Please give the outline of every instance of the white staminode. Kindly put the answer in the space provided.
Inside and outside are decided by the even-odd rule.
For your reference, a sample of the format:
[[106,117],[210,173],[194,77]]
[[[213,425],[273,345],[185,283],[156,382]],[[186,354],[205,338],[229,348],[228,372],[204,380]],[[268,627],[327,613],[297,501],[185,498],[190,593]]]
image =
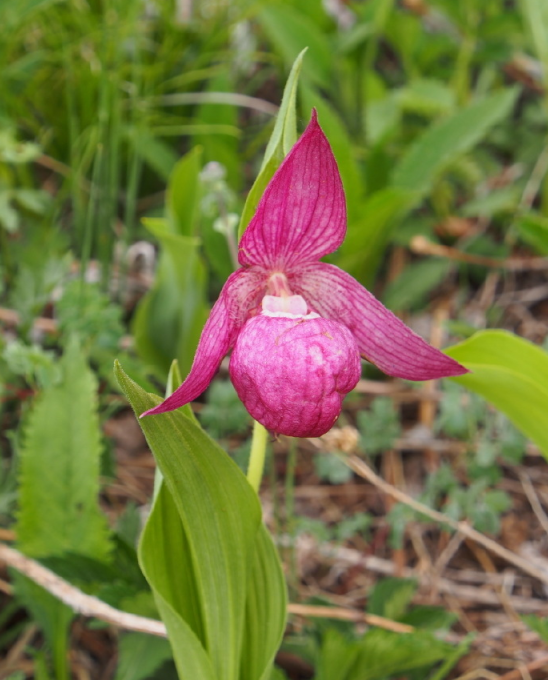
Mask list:
[[271,317],[279,317],[299,319],[309,319],[318,318],[319,314],[313,313],[307,314],[307,305],[303,297],[299,295],[283,296],[279,296],[265,295],[262,301],[262,314]]

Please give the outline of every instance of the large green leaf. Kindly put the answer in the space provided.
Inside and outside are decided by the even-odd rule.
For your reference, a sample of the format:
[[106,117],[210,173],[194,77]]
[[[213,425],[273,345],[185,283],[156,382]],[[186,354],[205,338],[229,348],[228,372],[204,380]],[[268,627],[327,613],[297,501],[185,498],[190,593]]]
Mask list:
[[208,311],[205,300],[205,270],[199,254],[199,239],[170,232],[166,220],[155,219],[146,222],[148,228],[160,242],[162,250],[157,273],[153,286],[140,302],[133,323],[133,331],[138,352],[143,359],[159,369],[166,376],[173,359],[177,358],[183,374],[187,374],[190,368],[202,329],[205,323]]
[[451,162],[478,143],[494,125],[509,115],[516,98],[518,91],[513,88],[501,91],[476,101],[461,110],[430,127],[408,150],[395,168],[392,179],[392,185],[415,192],[419,196],[426,194],[430,189],[437,175]]
[[240,240],[256,210],[259,202],[268,183],[286,155],[297,140],[296,117],[296,98],[298,81],[306,48],[299,53],[294,62],[284,89],[282,100],[273,131],[267,146],[260,171],[247,197],[240,222],[238,234]]
[[[225,680],[261,680],[268,670],[283,633],[285,618],[285,588],[277,555],[261,523],[261,512],[258,498],[237,466],[183,409],[145,418],[140,423],[163,474],[163,479],[141,542],[140,557],[143,570],[154,591],[160,611],[167,627],[180,677],[184,679]],[[131,381],[117,364],[115,371],[121,386],[137,415],[157,404],[160,398],[148,394]],[[254,675],[244,675],[250,667]]]
[[16,530],[20,549],[31,557],[46,557],[71,552],[106,560],[109,552],[109,543],[105,518],[99,508],[98,500],[101,447],[96,393],[97,383],[77,342],[73,339],[60,363],[63,377],[60,384],[46,388],[37,399],[25,427],[22,450],[19,495],[19,510]]
[[144,573],[153,590],[157,605],[168,630],[175,660],[181,680],[190,680],[195,677],[214,680],[215,674],[211,661],[202,642],[205,638],[203,621],[195,583],[197,576],[193,562],[190,558],[191,550],[175,503],[165,483],[162,481],[140,542],[139,551],[140,562]]
[[548,411],[548,354],[530,342],[504,331],[487,330],[477,333],[471,338],[448,349],[446,353],[470,369],[471,373],[452,380],[481,395],[506,414],[511,421],[541,449],[548,459],[548,430],[546,426],[546,415]]
[[280,644],[285,626],[287,602],[285,581],[283,573],[280,567],[278,553],[265,527],[261,525],[256,541],[254,559],[248,587],[246,605],[246,616],[240,680],[264,680],[268,678],[275,654]]

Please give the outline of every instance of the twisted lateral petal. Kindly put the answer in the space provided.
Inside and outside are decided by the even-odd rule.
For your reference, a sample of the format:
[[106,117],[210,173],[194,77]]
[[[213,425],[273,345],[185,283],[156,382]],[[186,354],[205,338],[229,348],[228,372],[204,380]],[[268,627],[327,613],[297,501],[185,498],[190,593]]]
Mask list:
[[256,212],[240,242],[239,261],[241,265],[258,265],[272,269],[287,269],[299,264],[316,260],[340,247],[346,232],[346,205],[343,187],[335,159],[328,141],[318,123],[315,109],[308,127],[282,163],[267,187]]
[[389,375],[412,380],[425,380],[460,375],[469,372],[466,368],[430,345],[409,328],[351,276],[335,266],[323,263],[314,263],[301,268],[291,279],[292,291],[303,296],[312,308],[322,316],[338,321],[347,326],[354,336],[362,355]]
[[178,389],[169,397],[156,407],[145,412],[141,416],[164,413],[180,407],[194,400],[207,388],[219,367],[223,358],[234,344],[238,333],[245,321],[250,310],[259,305],[265,286],[264,275],[251,270],[240,269],[228,278],[217,301],[213,307],[201,335],[190,373]]

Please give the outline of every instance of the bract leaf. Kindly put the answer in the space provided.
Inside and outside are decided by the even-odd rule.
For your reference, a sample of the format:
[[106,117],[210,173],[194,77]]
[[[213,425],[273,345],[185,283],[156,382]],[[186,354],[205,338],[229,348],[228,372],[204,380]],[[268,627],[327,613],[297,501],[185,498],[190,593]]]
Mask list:
[[542,450],[544,456],[548,458],[548,432],[546,428],[546,414],[548,410],[548,354],[537,346],[508,332],[495,330],[477,332],[473,337],[446,350],[448,355],[460,362],[465,362],[471,373],[451,379],[467,388],[481,395],[507,415],[512,422]]
[[304,48],[299,54],[295,60],[285,86],[281,104],[276,120],[275,126],[268,144],[260,171],[249,193],[245,203],[239,227],[238,236],[240,240],[256,210],[267,185],[284,158],[296,141],[297,137],[296,122],[296,99],[298,79],[302,66],[303,59],[307,48]]

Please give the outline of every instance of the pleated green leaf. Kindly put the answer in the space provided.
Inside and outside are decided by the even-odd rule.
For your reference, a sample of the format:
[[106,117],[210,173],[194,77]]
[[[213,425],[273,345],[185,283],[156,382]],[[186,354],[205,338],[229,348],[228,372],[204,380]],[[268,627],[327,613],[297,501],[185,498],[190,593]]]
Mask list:
[[164,482],[162,482],[140,541],[139,558],[142,569],[153,590],[158,609],[167,628],[175,660],[181,680],[191,680],[196,677],[211,680],[216,678],[212,663],[202,642],[204,635],[203,621],[195,585],[196,577],[194,566],[190,557],[191,553],[177,508]]
[[246,605],[246,616],[241,668],[239,680],[265,680],[269,677],[275,654],[280,644],[285,627],[287,602],[285,580],[280,565],[277,551],[265,527],[261,525],[257,537],[253,564],[249,582]]
[[544,455],[548,458],[548,430],[546,426],[546,418],[548,411],[548,354],[534,344],[505,331],[488,330],[477,333],[471,338],[448,349],[446,353],[470,369],[471,373],[452,380],[481,395],[507,415],[512,422],[541,449]]
[[[284,630],[286,601],[283,577],[276,552],[261,522],[261,511],[257,496],[237,466],[219,446],[205,434],[196,421],[181,409],[170,413],[143,418],[140,423],[163,474],[163,481],[160,487],[140,545],[140,559],[143,570],[155,594],[159,609],[167,627],[180,677],[184,680],[261,680],[267,674]],[[160,399],[143,391],[116,365],[115,370],[119,383],[135,411],[139,414],[159,403]]]

